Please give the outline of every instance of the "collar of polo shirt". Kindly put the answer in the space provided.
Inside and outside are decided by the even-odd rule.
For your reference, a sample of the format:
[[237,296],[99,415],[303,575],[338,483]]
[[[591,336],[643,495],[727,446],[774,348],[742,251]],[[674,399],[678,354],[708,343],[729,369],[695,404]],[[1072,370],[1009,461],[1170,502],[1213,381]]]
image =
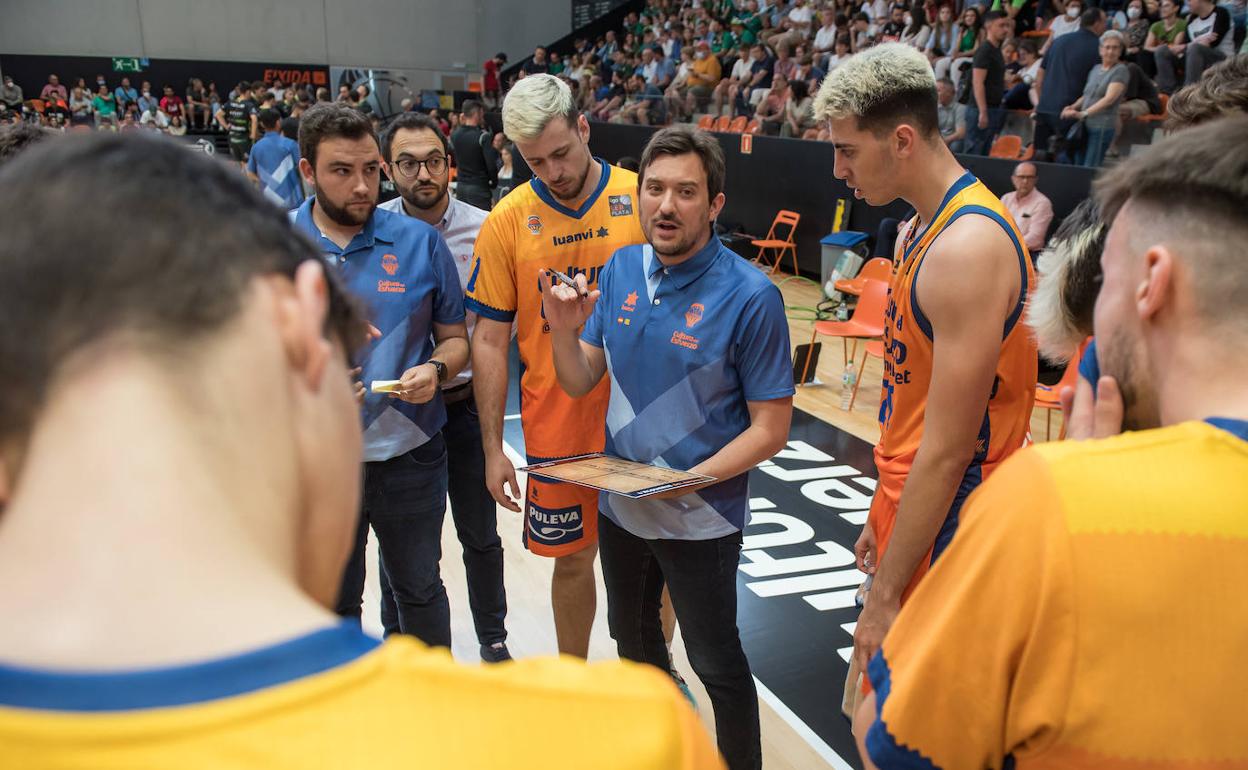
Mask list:
[[673,281],[678,289],[683,289],[698,278],[710,267],[722,246],[719,240],[713,234],[704,247],[687,259],[677,265],[667,266],[662,263],[651,247],[647,248],[647,256],[649,260],[647,267],[647,278],[653,278],[662,272],[668,278]]
[[[393,212],[388,212],[379,208],[375,208],[360,232],[355,235],[347,248],[340,251],[344,253],[360,248],[370,248],[378,241],[394,244],[396,236],[390,222],[390,216],[394,216]],[[308,229],[313,230],[323,239],[330,241],[315,223],[312,213],[312,207],[315,200],[315,196],[307,198],[297,211],[295,219],[298,224],[304,226],[311,225]]]

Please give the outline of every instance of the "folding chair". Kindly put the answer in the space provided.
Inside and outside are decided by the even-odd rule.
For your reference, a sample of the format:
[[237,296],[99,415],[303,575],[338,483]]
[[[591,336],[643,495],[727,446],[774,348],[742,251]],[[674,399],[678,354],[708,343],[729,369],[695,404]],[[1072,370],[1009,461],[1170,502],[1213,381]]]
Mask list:
[[[759,247],[758,255],[753,260],[755,264],[762,265],[766,263],[764,258],[769,250],[773,252],[774,260],[771,264],[769,273],[773,274],[777,271],[786,251],[791,252],[794,269],[794,275],[799,275],[796,253],[795,234],[800,218],[798,213],[786,210],[779,210],[765,238],[751,241],[751,245]],[[787,237],[783,240],[777,237],[777,227],[783,225],[789,226]]]

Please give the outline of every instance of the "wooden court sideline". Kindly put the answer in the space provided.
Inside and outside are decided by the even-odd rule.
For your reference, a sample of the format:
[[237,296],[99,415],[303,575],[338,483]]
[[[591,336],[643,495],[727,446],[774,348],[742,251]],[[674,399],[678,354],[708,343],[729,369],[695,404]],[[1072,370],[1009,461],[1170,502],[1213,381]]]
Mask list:
[[[508,616],[508,647],[515,658],[557,654],[549,594],[553,560],[531,556],[521,546],[521,516],[499,507],[498,528],[504,545]],[[816,376],[822,385],[799,387],[793,405],[871,444],[878,440],[879,384],[883,375],[881,360],[868,357],[861,373],[862,384],[852,413],[841,409],[842,344],[838,338],[820,337],[824,345]],[[770,770],[805,770],[809,768],[850,767],[833,757],[821,756],[784,714],[764,698],[759,698],[764,764]],[[448,514],[442,536],[442,575],[450,599],[454,656],[467,664],[479,664],[478,647],[468,606],[462,552]],[[607,631],[605,596],[599,573],[597,614],[590,644],[590,661],[616,659],[615,646]],[[713,735],[714,725],[709,699],[687,661],[678,633],[672,649],[676,665],[698,700],[701,718]],[[375,541],[369,542],[368,573],[364,602],[364,630],[380,635]],[[822,290],[813,283],[776,276],[787,306],[812,307],[822,298]],[[807,314],[790,313],[789,326],[792,346],[809,342],[812,326]],[[1045,414],[1037,409],[1032,418],[1032,434],[1039,441],[1045,436]],[[827,682],[829,709],[839,708],[842,682]],[[1061,414],[1053,416],[1052,435],[1057,438]],[[858,345],[858,363],[862,361],[862,345]]]

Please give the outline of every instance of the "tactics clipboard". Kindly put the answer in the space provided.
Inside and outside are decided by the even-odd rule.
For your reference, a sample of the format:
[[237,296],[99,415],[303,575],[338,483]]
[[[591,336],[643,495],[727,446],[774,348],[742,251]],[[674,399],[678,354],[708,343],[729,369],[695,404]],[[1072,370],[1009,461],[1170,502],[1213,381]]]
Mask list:
[[636,499],[683,488],[702,485],[717,480],[712,477],[608,456],[602,453],[593,453],[536,464],[516,469],[544,479],[564,482]]

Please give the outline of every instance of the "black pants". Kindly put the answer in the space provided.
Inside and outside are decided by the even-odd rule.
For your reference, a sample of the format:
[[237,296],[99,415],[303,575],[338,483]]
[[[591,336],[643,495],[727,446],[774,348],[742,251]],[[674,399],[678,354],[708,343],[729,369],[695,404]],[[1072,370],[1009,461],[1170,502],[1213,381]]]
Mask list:
[[442,434],[438,433],[423,445],[390,460],[365,463],[364,496],[355,546],[345,570],[337,610],[344,617],[360,618],[365,574],[365,547],[370,524],[377,536],[383,572],[387,572],[395,594],[399,629],[403,633],[413,635],[430,645],[449,647],[451,642],[449,604],[440,576],[441,538],[447,495],[447,449]]
[[608,603],[609,628],[621,658],[651,664],[667,672],[669,663],[660,617],[661,590],[667,586],[692,667],[707,690],[714,712],[719,750],[732,770],[761,767],[761,744],[757,692],[737,626],[736,573],[742,541],[741,532],[713,540],[646,540],[635,536],[599,514],[599,545]]
[[491,209],[492,201],[492,195],[489,186],[473,182],[462,182],[457,182],[455,193],[457,199],[479,208],[487,211]]
[[[506,640],[505,620],[507,609],[503,575],[504,556],[502,543],[497,531],[497,507],[485,484],[485,465],[479,420],[474,400],[470,397],[465,400],[447,404],[447,422],[443,429],[447,449],[450,505],[458,539],[462,546],[470,607],[479,644],[488,645]],[[399,631],[398,611],[385,569],[382,569],[381,613],[386,636]]]

